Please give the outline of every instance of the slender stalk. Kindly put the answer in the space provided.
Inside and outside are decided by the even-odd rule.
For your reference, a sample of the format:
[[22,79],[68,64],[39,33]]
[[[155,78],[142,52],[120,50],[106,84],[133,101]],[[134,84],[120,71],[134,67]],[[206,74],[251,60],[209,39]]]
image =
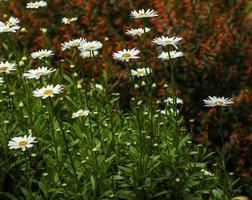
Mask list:
[[49,96],[49,101],[53,112],[55,116],[56,120],[58,123],[60,127],[61,132],[63,137],[66,148],[66,150],[69,156],[71,165],[72,168],[75,176],[76,182],[77,184],[78,182],[78,178],[75,166],[74,167],[74,163],[72,155],[70,151],[70,148],[69,148],[67,139],[64,131],[63,126],[61,122],[58,118],[57,114],[54,111],[54,107],[51,99]]
[[11,114],[12,111],[12,103],[10,95],[10,92],[8,84],[8,80],[5,72],[3,73],[4,75],[4,80],[6,88],[8,103],[8,109]]
[[25,172],[27,179],[28,187],[30,194],[32,192],[31,189],[31,183],[30,179],[31,177],[31,173],[29,165],[27,158],[27,152],[25,151],[23,151],[25,160],[26,168],[26,172]]
[[[179,149],[178,151],[179,142],[180,130],[178,122],[177,111],[176,89],[176,85],[174,75],[175,77],[174,71],[174,67],[170,53],[170,47],[168,47],[169,63],[169,65],[171,69],[171,76],[172,94],[172,100],[173,98],[172,107],[172,111],[175,115],[175,129],[173,137],[173,141],[175,142],[176,154],[176,165],[178,165],[179,161]],[[176,187],[175,196],[175,200],[179,199],[178,198],[178,192]],[[179,176],[178,175],[178,171],[176,169],[175,171],[175,177]]]

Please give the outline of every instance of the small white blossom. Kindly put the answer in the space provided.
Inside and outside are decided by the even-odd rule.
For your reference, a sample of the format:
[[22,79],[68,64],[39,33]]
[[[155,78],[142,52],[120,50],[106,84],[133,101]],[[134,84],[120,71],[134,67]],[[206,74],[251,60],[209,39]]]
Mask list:
[[232,100],[232,98],[218,97],[215,96],[211,97],[209,96],[208,98],[203,100],[205,104],[204,106],[209,107],[216,107],[227,106],[234,103]]
[[136,68],[138,69],[134,70],[133,69],[130,71],[132,76],[141,77],[145,76],[151,73],[152,70],[149,68]]
[[131,11],[130,16],[133,18],[148,18],[158,16],[158,14],[155,10],[147,9],[146,11],[143,9],[137,11],[135,10]]
[[0,64],[0,73],[10,73],[11,71],[15,71],[16,70],[15,65],[14,63],[9,63],[8,61],[4,62],[1,61]]
[[141,52],[139,50],[134,48],[135,49],[125,49],[121,51],[119,51],[113,54],[113,58],[116,60],[124,61],[129,62],[130,59],[136,59],[140,57],[137,55]]
[[48,97],[52,97],[55,95],[53,94],[58,94],[63,90],[63,86],[58,84],[59,85],[53,86],[54,85],[49,85],[40,89],[36,89],[33,93],[33,96],[38,97],[42,97],[40,98],[44,99]]
[[201,172],[206,176],[213,176],[215,175],[210,172],[204,169],[201,169]]
[[8,32],[16,32],[19,28],[20,30],[19,22],[20,24],[20,20],[19,19],[14,17],[10,17],[9,20],[4,23],[5,22],[0,21],[0,33],[3,32],[1,33]]
[[26,8],[31,9],[36,9],[40,7],[46,7],[47,6],[47,2],[45,1],[34,1],[36,2],[31,2],[27,3]]
[[87,109],[83,109],[85,110],[81,109],[79,110],[78,111],[73,113],[72,116],[72,118],[84,117],[82,116],[87,117],[89,113],[89,110]]
[[96,51],[102,48],[102,46],[103,46],[101,42],[97,41],[91,41],[89,42],[85,42],[83,43],[78,47],[80,51],[92,51],[90,52]]
[[183,55],[183,53],[181,52],[174,51],[170,51],[170,55],[169,52],[163,52],[157,57],[163,60],[167,60],[172,59],[179,57],[182,57]]
[[170,37],[172,38],[162,36],[160,37],[158,37],[153,40],[153,43],[155,43],[162,46],[166,46],[171,45],[175,47],[177,50],[178,48],[177,46],[182,39],[181,37]]
[[100,84],[96,84],[94,85],[96,89],[101,90],[101,91],[104,90],[103,86]]
[[144,27],[146,28],[140,28],[127,30],[126,33],[127,35],[136,36],[140,36],[144,34],[145,33],[150,31],[150,28]]
[[32,53],[31,56],[32,58],[36,59],[36,58],[40,59],[52,56],[55,54],[50,50],[45,50],[47,49],[43,50],[40,50]]
[[36,69],[32,69],[27,72],[23,74],[23,76],[29,79],[38,79],[42,76],[45,76],[50,74],[54,71],[56,70],[52,69],[48,69],[45,67],[40,67]]
[[24,150],[25,152],[26,148],[30,148],[34,145],[32,144],[38,142],[34,140],[36,139],[36,137],[32,137],[31,135],[28,136],[26,135],[22,137],[15,137],[10,140],[8,144],[10,150],[11,149],[17,149],[21,148],[23,152]]
[[71,24],[69,23],[73,22],[77,20],[77,17],[69,18],[64,17],[63,19],[62,17],[62,23],[67,24]]
[[61,44],[62,46],[62,51],[67,50],[65,49],[70,49],[72,48],[81,46],[82,44],[86,42],[86,39],[82,38],[80,38],[76,39],[70,40]]

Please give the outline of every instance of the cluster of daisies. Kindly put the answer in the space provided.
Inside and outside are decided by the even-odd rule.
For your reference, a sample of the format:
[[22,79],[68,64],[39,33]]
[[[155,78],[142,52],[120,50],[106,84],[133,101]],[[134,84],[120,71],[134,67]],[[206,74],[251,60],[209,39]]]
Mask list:
[[88,41],[85,39],[81,37],[81,38],[70,40],[61,44],[62,48],[61,47],[62,51],[64,51],[68,49],[77,48],[80,52],[80,56],[83,58],[92,57],[96,57],[94,56],[98,55],[99,50],[102,48],[103,44],[99,41]]
[[[71,40],[61,43],[62,51],[74,48],[78,49],[82,58],[98,56],[99,51],[103,46],[101,42],[97,41],[88,41],[82,37],[80,38]],[[162,51],[158,58],[164,61],[184,56],[182,52],[178,51],[178,46],[182,38],[180,37],[170,37],[162,36],[154,38],[153,43],[162,47],[167,47],[166,51]],[[57,84],[59,85],[48,85],[33,91],[33,96],[44,99],[53,97],[54,95],[59,94],[63,91],[63,85]],[[15,137],[10,140],[8,145],[10,149],[16,149],[20,148],[24,151],[28,148],[32,147],[36,141],[34,137],[26,135],[22,137]],[[113,59],[124,62],[128,62],[132,60],[140,58],[139,56],[140,52],[136,47],[132,49],[125,49],[118,51],[113,54]],[[48,76],[56,70],[43,66],[28,71],[23,74],[25,78],[38,80],[43,76]],[[232,99],[221,97],[209,97],[203,101],[206,107],[226,106],[233,103]],[[5,23],[0,21],[0,32],[15,32],[20,28],[19,24],[20,22],[18,18],[11,17]],[[130,13],[130,17],[138,19],[155,17],[159,15],[157,12],[149,9],[147,10],[142,9],[138,11],[135,10]],[[149,67],[137,67],[139,68],[129,70],[130,76],[140,78],[152,73],[152,69]],[[31,58],[42,60],[54,55],[53,50],[42,49],[31,54]],[[9,73],[16,70],[16,65],[13,63],[0,61],[0,73]],[[139,28],[131,29],[126,31],[127,35],[140,37],[144,34],[150,31],[151,28],[145,27],[143,28]],[[72,113],[72,118],[87,117],[90,112],[86,109],[81,109],[76,112]],[[37,1],[32,3],[28,3],[26,7],[29,8],[38,8],[47,6],[46,1]],[[175,99],[167,98],[164,103],[173,104],[171,103],[181,104],[184,102],[178,98]],[[62,23],[68,24],[78,19],[76,18],[63,18]],[[174,111],[161,110],[160,114],[166,114]],[[104,90],[102,86],[96,83],[95,87],[100,90]],[[169,49],[174,48],[175,50]]]
[[[134,48],[132,49],[124,49],[117,52],[113,54],[113,58],[120,61],[124,62],[128,62],[131,60],[140,58],[139,57],[140,52],[138,49]],[[178,45],[182,38],[178,37],[169,37],[161,36],[163,37],[158,37],[153,40],[153,43],[160,45],[164,47],[166,46],[170,46],[170,45],[178,49]],[[135,10],[130,13],[130,17],[138,19],[145,18],[149,18],[158,16],[158,13],[155,11],[150,9],[146,10],[143,9],[138,11]],[[183,56],[183,52],[172,51],[168,51],[170,52],[163,52],[157,57],[163,60],[167,60],[172,59]],[[131,69],[130,72],[131,76],[140,77],[145,76],[151,73],[152,72],[151,68],[147,67],[143,68]],[[150,28],[146,27],[142,28],[135,28],[127,30],[126,33],[127,35],[140,37],[144,34],[150,31]]]

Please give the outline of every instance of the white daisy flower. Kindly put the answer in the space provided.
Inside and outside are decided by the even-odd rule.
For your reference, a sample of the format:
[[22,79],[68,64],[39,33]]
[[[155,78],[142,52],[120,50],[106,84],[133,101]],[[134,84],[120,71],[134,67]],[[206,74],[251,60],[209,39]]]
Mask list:
[[148,9],[145,11],[144,9],[140,9],[142,10],[136,11],[137,10],[131,11],[130,16],[133,18],[148,18],[158,16],[158,13],[154,10]]
[[3,32],[1,33],[8,32],[15,32],[21,27],[19,26],[11,26],[11,27],[7,25],[1,25],[0,23],[0,33]]
[[23,74],[23,76],[29,79],[38,79],[42,76],[45,76],[50,74],[54,71],[56,70],[52,69],[48,69],[45,67],[40,67],[36,69],[32,69],[27,72]]
[[55,95],[53,94],[58,94],[63,90],[63,86],[58,84],[59,85],[53,86],[54,85],[49,85],[40,89],[36,89],[33,93],[33,96],[38,97],[42,97],[42,99],[44,99],[48,97],[52,97]]
[[[166,103],[171,104],[173,103],[173,98],[169,97],[163,101]],[[183,104],[183,100],[177,97],[175,101],[176,101],[176,104]]]
[[138,68],[135,70],[130,70],[130,72],[132,76],[141,77],[145,76],[151,73],[152,70],[149,68]]
[[20,26],[19,25],[20,21],[19,19],[14,17],[10,17],[8,21],[5,23],[1,21],[0,22],[0,33],[3,32],[1,33],[6,32],[16,32],[19,28],[20,30]]
[[98,55],[98,51],[91,51],[93,52],[89,51],[82,51],[81,50],[80,55],[82,58],[86,58],[93,57]]
[[174,51],[170,51],[170,56],[168,52],[163,52],[157,57],[163,60],[169,60],[170,58],[173,59],[178,57],[182,57],[183,55],[183,53],[181,52]]
[[177,50],[178,48],[177,46],[182,39],[181,37],[170,37],[172,38],[162,36],[160,37],[158,37],[153,40],[153,43],[155,43],[162,46],[166,46],[171,45],[175,47]]
[[227,106],[234,103],[232,100],[232,98],[218,97],[215,96],[211,97],[209,96],[208,98],[203,100],[205,104],[204,106],[209,107]]
[[62,17],[62,23],[67,24],[71,24],[69,23],[73,22],[77,20],[77,17],[69,18],[64,17],[63,19]]
[[86,42],[86,39],[82,38],[80,38],[76,39],[70,40],[61,44],[62,46],[62,51],[67,50],[65,49],[70,49],[75,47],[79,47],[81,45]]
[[102,48],[102,46],[103,46],[101,42],[97,41],[92,41],[90,42],[85,42],[83,43],[78,47],[80,51],[95,51]]
[[9,63],[8,61],[4,62],[1,61],[0,64],[0,73],[10,73],[11,71],[15,71],[16,70],[15,65],[14,63]]
[[213,176],[215,175],[210,172],[204,169],[201,169],[201,172],[206,176]]
[[135,49],[125,49],[121,51],[119,51],[113,54],[113,58],[116,60],[124,61],[129,62],[130,59],[136,59],[140,57],[137,55],[141,52],[139,50],[134,48]]
[[85,110],[82,109],[78,110],[79,111],[73,113],[72,116],[72,118],[84,117],[82,116],[87,117],[90,111],[87,109],[83,109]]
[[26,4],[26,8],[32,9],[36,9],[40,7],[46,7],[47,6],[47,2],[45,1],[36,1],[34,2],[30,2]]
[[140,36],[144,34],[145,33],[150,31],[150,28],[146,27],[144,28],[140,28],[127,30],[126,33],[127,35],[136,36]]
[[45,34],[47,32],[47,28],[40,28],[41,32]]
[[36,137],[32,137],[31,135],[28,136],[26,135],[22,137],[21,136],[19,137],[15,137],[10,140],[8,144],[9,149],[17,149],[21,148],[23,152],[24,150],[25,152],[26,148],[30,148],[34,145],[32,144],[38,142],[34,140],[36,139]]
[[37,59],[35,58],[41,59],[47,57],[53,56],[55,54],[50,50],[43,49],[45,50],[40,50],[32,53],[31,56],[32,58]]

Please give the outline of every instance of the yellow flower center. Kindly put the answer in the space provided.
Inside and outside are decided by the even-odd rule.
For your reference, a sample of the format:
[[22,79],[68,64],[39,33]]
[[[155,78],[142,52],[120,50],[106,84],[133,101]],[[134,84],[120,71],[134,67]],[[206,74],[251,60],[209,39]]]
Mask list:
[[43,52],[39,54],[39,57],[46,57],[48,54],[44,52]]
[[215,104],[217,106],[223,106],[224,104],[224,102],[222,101],[216,101]]
[[93,45],[89,47],[91,49],[95,49],[97,47]]
[[20,140],[22,141],[18,141],[20,142],[18,143],[20,146],[24,146],[28,144],[28,141],[26,140]]
[[143,69],[139,69],[138,72],[138,74],[143,75],[145,74],[145,70]]
[[35,75],[37,76],[41,76],[45,74],[42,72],[36,72]]
[[8,67],[6,66],[0,66],[0,70],[3,71],[7,71]]
[[81,111],[77,114],[80,116],[84,116],[85,113],[82,111]]
[[43,91],[44,96],[45,95],[49,95],[53,93],[53,90],[51,89],[47,89]]
[[121,56],[125,58],[130,58],[131,56],[131,54],[129,53],[125,53]]

